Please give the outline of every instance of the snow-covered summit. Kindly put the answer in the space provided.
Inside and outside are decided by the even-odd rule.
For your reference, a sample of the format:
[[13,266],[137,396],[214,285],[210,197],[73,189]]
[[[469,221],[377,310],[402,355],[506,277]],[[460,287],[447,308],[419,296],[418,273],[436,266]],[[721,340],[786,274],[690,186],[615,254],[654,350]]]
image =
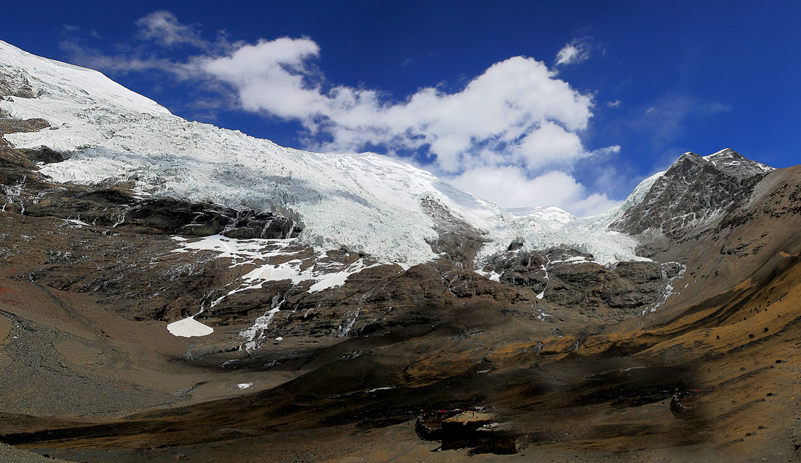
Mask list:
[[703,156],[703,159],[709,162],[722,171],[737,178],[746,178],[772,171],[774,168],[761,163],[749,160],[728,147],[722,150],[707,156]]
[[48,147],[68,154],[67,161],[45,165],[41,171],[59,182],[98,184],[133,181],[138,194],[208,201],[228,207],[278,211],[303,225],[301,240],[322,248],[343,248],[363,252],[381,260],[414,264],[437,258],[430,244],[438,238],[437,225],[421,203],[434,200],[452,216],[485,233],[486,244],[477,257],[485,259],[505,250],[511,241],[522,239],[528,249],[568,246],[593,254],[598,261],[606,263],[635,258],[635,238],[608,230],[607,225],[643,195],[634,195],[616,209],[592,218],[578,218],[556,208],[537,208],[521,218],[442,182],[430,173],[386,156],[371,154],[323,154],[287,148],[231,130],[181,119],[156,103],[121,86],[98,72],[32,55],[0,41],[0,80],[26,86],[32,91],[1,100],[0,107],[14,118],[44,118],[52,128],[38,132],[9,134],[4,137],[18,148]]

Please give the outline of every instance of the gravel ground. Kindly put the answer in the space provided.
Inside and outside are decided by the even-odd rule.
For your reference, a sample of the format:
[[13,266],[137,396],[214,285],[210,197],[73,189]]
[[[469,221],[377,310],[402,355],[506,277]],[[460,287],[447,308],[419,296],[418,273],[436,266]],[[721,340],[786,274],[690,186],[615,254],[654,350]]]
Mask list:
[[91,373],[67,358],[80,356],[88,364],[104,364],[108,371],[124,368],[129,361],[127,355],[102,342],[90,340],[6,313],[6,318],[13,322],[14,328],[2,349],[5,360],[0,366],[0,412],[15,413],[43,416],[116,416],[130,410],[172,405],[178,399],[175,395],[142,387],[123,381]]
[[0,463],[71,463],[66,460],[50,458],[35,453],[22,450],[0,443]]

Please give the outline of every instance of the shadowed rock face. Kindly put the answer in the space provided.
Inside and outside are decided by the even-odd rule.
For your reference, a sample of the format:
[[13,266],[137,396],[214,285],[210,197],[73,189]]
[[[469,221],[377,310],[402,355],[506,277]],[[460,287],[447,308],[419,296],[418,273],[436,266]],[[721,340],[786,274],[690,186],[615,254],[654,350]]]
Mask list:
[[506,259],[497,259],[493,269],[496,273],[502,273],[498,281],[513,286],[518,286],[529,287],[538,294],[545,290],[548,280],[546,273],[545,258],[542,254],[534,252],[519,252]]
[[[466,301],[487,298],[502,306],[519,308],[522,317],[531,316],[535,302],[513,288],[487,279],[450,261],[444,259],[437,262],[417,265],[405,271],[395,265],[382,265],[366,269],[352,276],[340,287],[316,293],[305,292],[303,286],[295,287],[283,283],[283,288],[277,285],[273,291],[281,302],[281,307],[267,333],[267,337],[288,336],[340,337],[366,335],[383,332],[394,327],[421,325],[439,321],[441,311],[454,310]],[[241,301],[232,299],[202,315],[213,318],[228,305],[242,306]]]
[[192,203],[185,201],[166,198],[135,202],[126,212],[125,220],[129,220],[135,225],[152,227],[168,233],[192,236],[206,236],[218,234],[231,238],[244,239],[260,238],[265,239],[283,239],[296,237],[303,229],[293,221],[275,213],[250,210],[236,210],[209,204]]

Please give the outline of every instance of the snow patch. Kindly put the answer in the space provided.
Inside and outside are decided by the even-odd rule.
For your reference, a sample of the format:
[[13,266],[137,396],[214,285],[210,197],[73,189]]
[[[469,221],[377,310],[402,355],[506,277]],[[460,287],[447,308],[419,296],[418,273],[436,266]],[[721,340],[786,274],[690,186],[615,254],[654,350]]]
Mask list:
[[366,392],[370,393],[373,393],[379,391],[391,390],[396,388],[396,386],[391,386],[387,387],[380,387],[371,389]]
[[297,258],[278,264],[260,263],[271,258],[298,255],[303,251],[294,251],[289,248],[298,244],[298,239],[259,239],[241,240],[215,235],[191,242],[181,242],[181,246],[172,252],[206,251],[217,251],[220,258],[229,258],[233,260],[232,267],[253,264],[258,266],[241,277],[242,283],[236,288],[213,302],[212,307],[231,295],[243,291],[262,288],[265,283],[272,281],[291,280],[293,285],[308,281],[316,281],[307,291],[311,293],[318,292],[343,285],[349,276],[383,264],[377,263],[367,265],[363,258],[348,265],[335,261],[325,262],[324,255],[317,256],[313,265],[305,267],[304,260]]
[[485,271],[481,269],[475,269],[474,271],[480,275],[485,277],[492,281],[499,282],[500,282],[500,280],[501,274],[494,271],[495,270],[489,271]]
[[360,308],[356,308],[355,312],[346,314],[344,325],[340,324],[337,331],[337,337],[341,337],[340,338],[348,336],[356,321],[360,313]]
[[[647,307],[642,313],[642,315],[651,312],[655,312],[660,307],[664,305],[671,295],[678,294],[680,292],[674,292],[674,288],[673,283],[677,280],[683,278],[686,272],[687,266],[678,262],[667,262],[661,264],[662,270],[662,279],[667,280],[666,287],[655,303]],[[681,269],[676,276],[668,279],[665,268],[668,266],[675,264],[679,265]]]
[[180,337],[199,337],[208,335],[213,333],[214,329],[197,321],[193,317],[189,317],[169,324],[167,326],[168,331],[175,336]]
[[546,256],[546,262],[542,265],[542,269],[545,273],[546,285],[544,286],[542,291],[538,294],[537,294],[536,298],[541,300],[545,297],[545,293],[550,283],[550,280],[548,272],[547,267],[550,263],[550,259]]
[[280,306],[271,309],[266,313],[256,319],[254,325],[239,333],[240,337],[246,340],[245,348],[246,352],[250,353],[254,350],[260,347],[260,343],[265,337],[265,332],[268,328],[274,317],[280,310]]
[[79,228],[86,226],[88,227],[92,225],[78,219],[67,219],[66,221],[71,224],[76,226]]
[[553,316],[544,312],[540,312],[539,315],[538,315],[534,317],[540,321],[547,321],[548,318],[552,318]]

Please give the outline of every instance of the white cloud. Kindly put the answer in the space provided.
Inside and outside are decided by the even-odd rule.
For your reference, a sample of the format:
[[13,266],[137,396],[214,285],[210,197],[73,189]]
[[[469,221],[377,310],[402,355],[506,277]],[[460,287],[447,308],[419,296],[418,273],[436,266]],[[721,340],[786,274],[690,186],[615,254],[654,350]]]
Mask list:
[[582,189],[581,185],[571,176],[559,171],[553,171],[534,178],[528,178],[522,170],[512,166],[484,166],[469,170],[457,176],[447,179],[448,182],[481,198],[503,207],[508,208],[543,206],[547,205],[562,207],[574,200],[580,193]]
[[580,216],[588,216],[597,215],[621,204],[623,202],[609,199],[605,193],[594,193],[583,199],[577,200],[568,205],[565,209],[570,211],[574,214]]
[[[579,135],[588,127],[594,104],[592,96],[575,90],[544,63],[521,55],[493,64],[459,91],[449,92],[440,87],[425,87],[399,101],[375,89],[330,85],[315,65],[321,49],[311,38],[281,38],[249,44],[241,42],[230,43],[221,36],[214,42],[204,41],[194,27],[182,25],[172,13],[159,10],[139,20],[140,38],[169,48],[182,43],[196,47],[201,53],[184,61],[171,60],[158,53],[124,56],[109,56],[85,50],[70,41],[61,45],[85,65],[120,72],[159,70],[183,79],[203,81],[205,90],[222,91],[216,101],[235,101],[239,109],[299,122],[304,128],[306,148],[324,151],[354,152],[372,148],[403,156],[443,177],[451,178],[457,186],[505,206],[557,205],[577,214],[609,199],[587,197],[583,187],[567,173],[576,162],[600,152],[616,152],[620,147],[609,147],[593,152],[585,148]],[[586,39],[574,40],[560,52],[556,66],[580,62],[590,55]]]
[[563,66],[580,63],[589,59],[591,49],[590,38],[586,37],[584,38],[577,38],[566,44],[557,54],[555,62],[555,66]]
[[662,97],[651,104],[638,118],[630,123],[634,127],[643,130],[647,130],[652,139],[659,143],[669,143],[681,136],[691,120],[710,116],[731,110],[730,106],[712,102],[707,102],[691,95],[673,94]]
[[141,38],[153,40],[168,46],[179,44],[189,44],[203,48],[205,47],[206,43],[193,27],[181,24],[173,13],[161,10],[163,11],[156,11],[138,20],[136,23],[140,28],[139,34]]
[[392,102],[375,90],[338,86],[326,90],[316,72],[306,63],[319,54],[319,47],[309,39],[282,38],[272,41],[261,41],[253,45],[243,45],[227,56],[196,59],[195,63],[204,73],[230,84],[238,96],[242,108],[248,111],[262,111],[284,118],[300,121],[311,134],[324,134],[326,139],[317,142],[313,148],[330,151],[357,151],[366,146],[383,146],[391,150],[417,150],[426,144],[436,157],[437,168],[445,172],[457,173],[467,168],[485,164],[489,153],[493,163],[520,164],[530,170],[553,163],[564,165],[588,155],[576,132],[586,128],[591,116],[592,98],[573,89],[565,82],[559,79],[542,63],[530,58],[516,57],[494,64],[457,93],[448,93],[436,88],[422,88],[402,102]]
[[524,172],[513,166],[504,166],[498,167],[486,166],[469,170],[458,176],[447,179],[449,183],[474,195],[505,208],[517,208],[543,206],[556,206],[580,216],[593,215],[603,212],[619,204],[621,201],[612,201],[604,194],[593,194],[586,197],[586,189],[569,174],[559,171],[552,171],[533,178],[527,177]]
[[237,93],[242,109],[252,112],[265,111],[286,119],[298,119],[312,125],[315,116],[319,114],[325,99],[317,87],[308,85],[307,78],[312,75],[306,66],[307,60],[319,54],[319,47],[309,39],[280,38],[273,41],[260,41],[254,45],[243,45],[227,56],[217,57],[196,57],[188,65],[199,71],[231,85]]
[[61,49],[68,53],[72,62],[91,68],[113,73],[148,72],[155,70],[166,72],[182,80],[190,79],[197,74],[194,70],[188,68],[167,58],[160,58],[153,56],[140,57],[132,56],[106,55],[94,49],[84,47],[74,40],[63,40],[59,45]]
[[570,132],[552,122],[546,121],[541,124],[539,128],[524,139],[520,145],[520,154],[527,166],[531,169],[546,165],[553,164],[569,165],[576,160],[591,155],[583,147],[580,139],[576,133]]

